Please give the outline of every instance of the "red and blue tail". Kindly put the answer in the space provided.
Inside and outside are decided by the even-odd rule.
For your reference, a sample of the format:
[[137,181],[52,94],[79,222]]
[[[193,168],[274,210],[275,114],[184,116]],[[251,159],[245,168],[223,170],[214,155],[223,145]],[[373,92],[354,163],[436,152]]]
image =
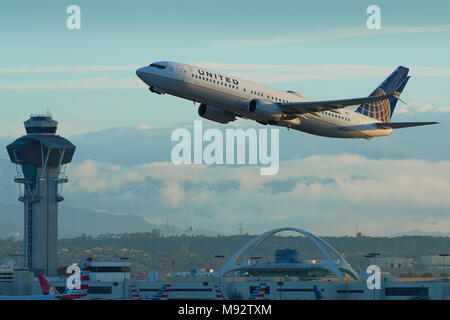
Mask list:
[[256,287],[254,291],[252,293],[249,298],[249,300],[263,300],[265,296],[265,293],[267,284],[266,283],[262,283],[257,287]]
[[60,299],[79,299],[87,296],[88,284],[90,278],[89,276],[91,269],[92,262],[92,258],[89,256],[83,264],[80,269],[80,287],[73,289],[66,289],[63,294],[59,293],[58,291],[44,275],[40,274],[39,273],[38,277],[42,291],[44,295],[50,295],[55,296]]
[[135,300],[142,300],[142,296],[141,295],[138,291],[135,285],[132,284],[131,287],[132,295],[132,299]]
[[156,294],[152,296],[152,300],[168,300],[168,295],[170,291],[171,285],[172,284],[165,284]]
[[376,96],[395,93],[395,97],[390,99],[362,104],[354,111],[378,120],[384,122],[389,122],[392,116],[398,99],[397,97],[401,94],[407,83],[410,77],[408,75],[409,69],[400,65],[396,70],[377,87],[369,96]]
[[222,287],[216,285],[215,284],[214,289],[216,300],[228,300],[228,299],[223,291]]
[[80,277],[80,288],[70,289],[66,289],[66,290],[62,296],[66,299],[77,299],[81,298],[86,297],[88,289],[88,283],[90,279],[90,275],[92,263],[92,257],[88,257],[82,265],[80,269],[81,274]]

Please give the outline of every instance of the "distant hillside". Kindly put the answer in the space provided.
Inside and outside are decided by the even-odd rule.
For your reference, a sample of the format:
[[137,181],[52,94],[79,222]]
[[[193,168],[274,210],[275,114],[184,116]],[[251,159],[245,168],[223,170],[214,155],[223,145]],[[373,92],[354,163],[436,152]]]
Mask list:
[[399,233],[394,234],[389,236],[390,237],[410,236],[425,236],[444,237],[448,237],[450,236],[450,232],[437,232],[439,231],[431,232],[426,232],[419,229],[413,229],[415,230],[411,230]]
[[[209,267],[218,268],[218,262],[214,255],[224,255],[223,263],[233,255],[244,244],[253,239],[255,235],[242,235],[207,237],[203,236],[180,236],[163,237],[157,232],[109,234],[95,237],[85,235],[69,239],[59,239],[58,244],[59,251],[58,258],[58,264],[64,265],[77,261],[82,262],[87,255],[92,255],[97,261],[117,261],[122,257],[126,257],[132,265],[132,270],[134,275],[145,279],[148,271],[160,271],[161,275],[171,271],[188,271],[194,268]],[[450,237],[410,236],[405,236],[393,238],[383,237],[321,237],[344,255],[345,259],[357,270],[367,267],[368,261],[365,255],[370,252],[380,253],[382,257],[393,257],[413,259],[420,262],[422,255],[433,255],[439,252],[447,252],[450,248]],[[253,254],[260,257],[262,262],[273,261],[276,249],[292,248],[298,250],[301,259],[323,259],[324,256],[311,240],[300,236],[275,236],[266,240]],[[7,255],[12,252],[23,252],[23,241],[11,241],[11,239],[0,239],[0,264],[6,263],[10,260]],[[421,273],[425,272],[420,266],[415,264],[414,269]],[[384,266],[381,271],[391,271],[389,267]],[[404,265],[402,271],[412,270]]]
[[[138,232],[151,232],[153,229],[157,229],[164,233],[166,229],[166,225],[159,225],[150,223],[143,219],[135,215],[128,214],[124,215],[104,213],[90,210],[61,206],[59,214],[59,238],[71,238],[84,234],[93,236],[110,233],[112,234]],[[19,235],[23,238],[23,208],[20,202],[16,204],[10,204],[0,203],[0,238],[4,238]],[[180,234],[186,231],[169,225],[169,231],[173,234]],[[217,235],[217,232],[205,230],[197,230],[194,234]]]

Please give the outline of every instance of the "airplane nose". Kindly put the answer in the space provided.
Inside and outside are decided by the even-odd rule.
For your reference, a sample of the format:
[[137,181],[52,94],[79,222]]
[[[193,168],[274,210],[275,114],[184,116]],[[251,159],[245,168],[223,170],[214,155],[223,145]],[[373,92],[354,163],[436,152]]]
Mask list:
[[142,67],[136,70],[136,75],[142,80],[143,80],[143,76],[145,73],[145,67]]

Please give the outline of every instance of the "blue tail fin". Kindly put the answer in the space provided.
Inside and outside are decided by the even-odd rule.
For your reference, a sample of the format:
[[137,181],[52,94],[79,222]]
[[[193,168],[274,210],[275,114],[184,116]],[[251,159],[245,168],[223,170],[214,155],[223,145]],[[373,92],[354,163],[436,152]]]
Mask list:
[[315,295],[315,299],[318,300],[322,300],[323,298],[323,296],[320,288],[316,285],[315,286],[314,284],[313,289]]
[[[393,98],[381,101],[362,104],[357,108],[356,112],[383,122],[389,122],[392,116],[398,99],[394,96]],[[408,73],[409,69],[405,67],[399,66],[396,70],[377,87],[369,96],[373,96],[396,93],[397,97],[402,92],[409,78]]]

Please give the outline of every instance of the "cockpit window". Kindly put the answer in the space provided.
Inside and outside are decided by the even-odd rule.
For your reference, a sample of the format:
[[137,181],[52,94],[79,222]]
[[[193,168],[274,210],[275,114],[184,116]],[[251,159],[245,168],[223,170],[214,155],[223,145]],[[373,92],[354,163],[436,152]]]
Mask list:
[[153,67],[160,69],[164,69],[167,67],[159,64],[153,63],[148,66]]

